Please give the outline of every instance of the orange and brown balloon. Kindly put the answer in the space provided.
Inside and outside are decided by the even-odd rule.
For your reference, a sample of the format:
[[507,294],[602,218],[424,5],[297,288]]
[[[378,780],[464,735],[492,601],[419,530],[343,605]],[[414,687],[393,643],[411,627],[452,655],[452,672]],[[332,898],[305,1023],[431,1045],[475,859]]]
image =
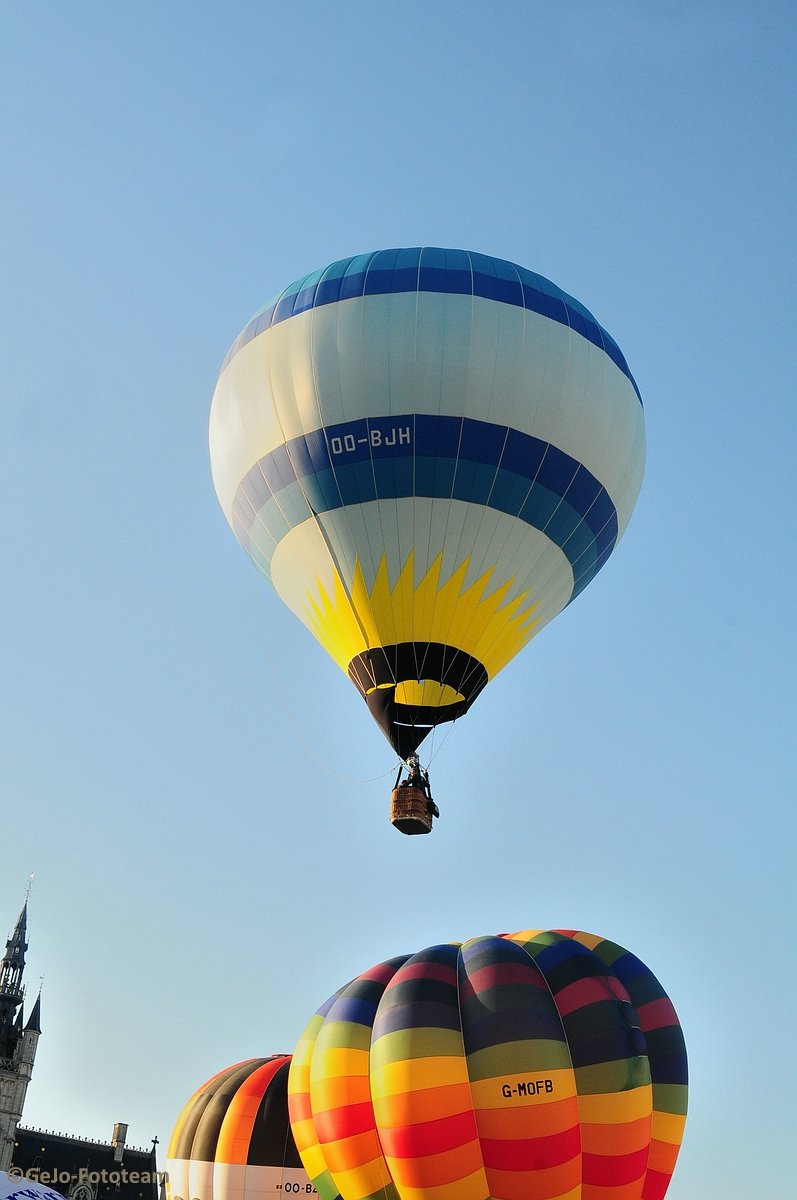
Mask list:
[[224,1069],[201,1086],[190,1098],[177,1119],[169,1144],[166,1166],[169,1200],[269,1200],[273,1197],[313,1194],[314,1189],[301,1163],[288,1122],[286,1092],[290,1056],[282,1054],[266,1058],[254,1058]]

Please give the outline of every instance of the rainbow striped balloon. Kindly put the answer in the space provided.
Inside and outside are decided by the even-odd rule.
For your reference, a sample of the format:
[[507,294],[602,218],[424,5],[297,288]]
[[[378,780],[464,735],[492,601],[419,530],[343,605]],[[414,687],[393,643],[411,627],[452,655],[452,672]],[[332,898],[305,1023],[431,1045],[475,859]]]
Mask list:
[[276,1055],[269,1058],[256,1058],[228,1067],[207,1081],[192,1095],[180,1113],[170,1139],[166,1164],[168,1200],[262,1200],[294,1194],[309,1195],[314,1190],[301,1164],[289,1126],[285,1097],[290,1055]]
[[682,1138],[686,1109],[686,1053],[676,1014],[660,984],[639,959],[612,942],[577,931],[528,931],[437,946],[380,964],[343,987],[312,1017],[295,1051],[288,1082],[289,1112],[297,1147],[308,1174],[323,1200],[526,1200],[660,1200],[666,1192]]

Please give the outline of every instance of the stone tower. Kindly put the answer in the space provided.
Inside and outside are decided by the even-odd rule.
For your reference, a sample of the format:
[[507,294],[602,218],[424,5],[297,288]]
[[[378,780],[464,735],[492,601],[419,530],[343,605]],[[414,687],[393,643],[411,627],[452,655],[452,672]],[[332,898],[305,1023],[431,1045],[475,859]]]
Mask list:
[[22,1006],[24,997],[22,978],[25,966],[27,909],[26,901],[8,940],[0,968],[0,1171],[7,1171],[11,1165],[17,1124],[21,1116],[27,1087],[31,1077],[38,1040],[41,1032],[39,995],[24,1026]]

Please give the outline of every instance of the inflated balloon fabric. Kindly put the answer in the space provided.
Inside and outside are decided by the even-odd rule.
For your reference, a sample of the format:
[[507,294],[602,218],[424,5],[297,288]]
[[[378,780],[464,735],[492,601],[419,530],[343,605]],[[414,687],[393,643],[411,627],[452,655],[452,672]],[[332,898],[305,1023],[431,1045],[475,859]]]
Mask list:
[[290,1055],[278,1055],[267,1058],[251,1059],[223,1070],[200,1087],[183,1107],[170,1138],[166,1166],[169,1200],[261,1200],[293,1194],[312,1195],[312,1186],[302,1166],[288,1122],[286,1092]]
[[210,421],[211,471],[221,505],[240,543],[284,600],[352,680],[395,749],[405,758],[435,725],[461,716],[493,677],[596,576],[625,530],[640,488],[644,462],[644,422],[639,393],[620,349],[584,306],[542,276],[503,260],[460,250],[417,248],[379,251],[342,260],[294,282],[252,319],[229,350],[215,390]]
[[660,1200],[666,1192],[681,1141],[685,1119],[687,1069],[684,1042],[673,1007],[653,974],[633,955],[607,940],[575,931],[527,932],[441,945],[378,965],[340,990],[311,1019],[295,1051],[289,1078],[289,1110],[296,1143],[308,1173],[323,1200],[367,1200]]

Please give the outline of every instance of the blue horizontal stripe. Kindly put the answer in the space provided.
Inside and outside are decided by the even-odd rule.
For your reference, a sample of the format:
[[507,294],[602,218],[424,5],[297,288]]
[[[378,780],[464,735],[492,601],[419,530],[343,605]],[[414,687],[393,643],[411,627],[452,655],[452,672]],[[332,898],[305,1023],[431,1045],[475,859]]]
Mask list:
[[337,1001],[331,1014],[331,1020],[370,1026],[372,1025],[378,1001],[370,1001],[358,996],[343,995]]
[[467,1055],[506,1043],[540,1039],[555,1042],[565,1042],[561,1019],[549,1000],[548,1006],[522,1007],[522,1000],[528,998],[529,988],[522,986],[514,991],[518,1007],[507,1006],[506,988],[498,993],[486,994],[482,992],[466,1001],[461,1005],[464,1047]]
[[649,1054],[651,1074],[654,1085],[669,1084],[684,1085],[688,1084],[688,1061],[685,1053],[674,1053],[670,1055],[657,1055],[650,1047],[651,1035],[647,1034],[645,1039]]
[[[327,427],[291,440],[257,461],[238,487],[233,505],[233,527],[240,542],[266,572],[275,546],[294,528],[316,515],[381,499],[419,497],[458,500],[478,504],[515,517],[545,533],[566,555],[574,573],[572,599],[588,584],[612,553],[618,534],[617,513],[608,493],[584,466],[550,444],[516,430],[468,418],[409,414],[402,416],[356,420]],[[273,544],[263,545],[262,530]]]
[[384,250],[341,260],[294,282],[253,317],[230,348],[222,366],[222,371],[240,349],[266,329],[310,309],[361,296],[413,292],[471,295],[525,308],[569,327],[603,350],[627,377],[641,401],[640,394],[626,361],[617,344],[580,302],[543,277],[508,261],[470,252],[429,247],[418,247],[399,250]]
[[372,1043],[390,1033],[422,1028],[460,1030],[459,1012],[456,1003],[456,992],[451,988],[452,997],[443,996],[440,1001],[426,999],[425,988],[421,988],[420,994],[414,994],[404,1003],[380,1006],[373,1024]]

